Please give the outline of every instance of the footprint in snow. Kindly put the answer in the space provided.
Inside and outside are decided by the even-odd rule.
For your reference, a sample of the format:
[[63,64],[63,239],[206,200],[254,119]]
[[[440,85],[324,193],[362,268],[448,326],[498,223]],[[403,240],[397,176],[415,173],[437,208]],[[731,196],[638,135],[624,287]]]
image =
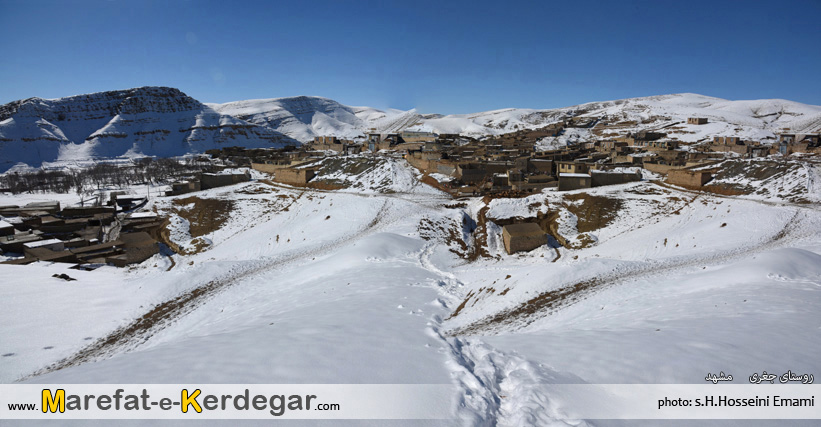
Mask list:
[[438,298],[433,301],[429,303],[431,305],[444,308],[447,308],[447,304],[440,298]]

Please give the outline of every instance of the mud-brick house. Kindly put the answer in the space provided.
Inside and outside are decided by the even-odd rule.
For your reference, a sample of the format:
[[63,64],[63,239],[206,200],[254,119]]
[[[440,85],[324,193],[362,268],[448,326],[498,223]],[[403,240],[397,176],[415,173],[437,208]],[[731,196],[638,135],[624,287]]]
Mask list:
[[27,255],[31,249],[45,249],[58,252],[65,250],[65,245],[63,241],[58,239],[49,239],[47,240],[43,240],[31,242],[23,244],[24,252]]
[[523,251],[530,251],[548,243],[547,235],[537,223],[520,223],[507,225],[503,227],[503,240],[505,248],[508,254],[512,254]]
[[696,171],[685,169],[675,169],[669,171],[667,175],[667,182],[674,185],[678,185],[688,187],[701,187],[712,179],[712,173],[708,171]]
[[441,143],[452,144],[456,144],[460,138],[460,134],[439,134],[436,139],[437,142]]
[[747,145],[743,143],[740,137],[718,137],[713,137],[713,141],[710,145],[710,149],[717,152],[733,152],[741,154],[745,154],[749,152]]
[[400,135],[402,142],[408,143],[417,142],[435,142],[437,139],[437,135],[431,132],[413,131],[402,131]]
[[250,172],[246,170],[246,171],[235,173],[228,173],[224,172],[216,173],[203,173],[201,176],[201,186],[202,190],[231,185],[250,181]]
[[691,117],[687,119],[687,123],[693,125],[698,125],[707,124],[709,119],[705,118],[695,117]]
[[615,151],[620,148],[629,146],[627,142],[621,141],[610,140],[608,141],[601,141],[600,145],[597,148],[598,151],[605,152],[610,152]]
[[548,159],[543,159],[529,158],[527,164],[527,171],[532,173],[545,174],[553,174],[553,161]]
[[557,169],[557,173],[562,174],[562,173],[573,174],[584,174],[588,173],[590,169],[590,165],[584,163],[573,161],[556,161]]
[[779,134],[779,140],[778,151],[783,154],[787,155],[795,152],[804,153],[821,153],[821,134],[817,133],[813,134]]
[[280,169],[275,172],[275,181],[287,184],[307,184],[316,174],[314,169],[307,168],[293,169],[289,168],[287,169]]
[[595,170],[591,172],[591,181],[592,187],[611,185],[623,184],[625,183],[641,181],[642,177],[641,173],[638,170],[634,172],[626,172],[604,171]]
[[657,140],[655,141],[651,141],[644,145],[649,151],[676,150],[679,146],[679,142],[670,140]]
[[484,182],[488,176],[489,172],[485,165],[474,163],[457,164],[456,171],[456,178],[466,184],[476,184]]
[[713,145],[743,145],[740,137],[728,137],[717,136],[713,138]]
[[367,139],[368,148],[371,152],[375,152],[379,150],[387,150],[403,141],[398,133],[369,133]]
[[341,153],[344,152],[348,145],[348,141],[344,141],[336,137],[332,136],[315,136],[313,143],[309,145],[312,150],[323,151],[333,151]]
[[6,253],[12,252],[13,253],[24,253],[24,244],[44,240],[41,236],[42,232],[38,230],[30,230],[27,232],[22,232],[0,237],[0,250]]
[[592,178],[590,174],[576,173],[560,173],[558,181],[558,191],[567,191],[588,188],[592,187]]
[[6,236],[13,235],[15,234],[15,230],[14,226],[10,223],[3,220],[0,220],[0,236]]
[[201,180],[191,180],[189,181],[177,182],[171,184],[171,190],[165,192],[165,196],[173,196],[192,192],[201,190]]

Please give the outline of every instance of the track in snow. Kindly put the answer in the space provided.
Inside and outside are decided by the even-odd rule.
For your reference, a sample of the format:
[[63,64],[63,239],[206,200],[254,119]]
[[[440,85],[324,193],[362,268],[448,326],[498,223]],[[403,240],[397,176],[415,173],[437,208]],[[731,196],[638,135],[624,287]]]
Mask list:
[[223,277],[207,282],[176,297],[155,305],[152,309],[128,324],[120,327],[74,354],[24,377],[20,381],[36,376],[93,361],[104,359],[119,353],[131,351],[147,341],[158,332],[174,324],[176,320],[190,313],[217,294],[246,279],[299,261],[308,259],[337,250],[341,247],[374,233],[396,219],[389,219],[387,214],[391,208],[391,201],[387,198],[372,220],[364,227],[353,234],[342,237],[319,247],[287,255],[274,259],[238,263]]
[[[448,336],[471,335],[490,335],[505,331],[521,329],[554,312],[587,298],[591,294],[629,281],[660,276],[686,269],[723,264],[780,246],[807,236],[816,224],[807,220],[808,210],[795,208],[792,216],[780,231],[762,241],[743,247],[731,249],[718,254],[712,253],[700,256],[689,256],[683,259],[660,261],[651,260],[638,266],[627,264],[620,265],[608,275],[594,277],[542,293],[536,297],[517,306],[497,313],[464,326],[446,331]],[[792,209],[797,207],[809,208],[805,205],[793,206],[785,206],[771,202],[743,199],[749,201]]]

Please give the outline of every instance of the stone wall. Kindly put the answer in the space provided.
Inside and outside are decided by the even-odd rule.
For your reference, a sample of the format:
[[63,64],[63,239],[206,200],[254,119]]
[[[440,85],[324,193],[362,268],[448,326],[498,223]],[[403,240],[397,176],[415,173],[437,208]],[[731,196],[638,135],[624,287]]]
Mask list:
[[625,183],[640,181],[642,177],[640,172],[630,173],[608,172],[597,172],[595,171],[591,173],[593,187],[608,185],[624,184]]

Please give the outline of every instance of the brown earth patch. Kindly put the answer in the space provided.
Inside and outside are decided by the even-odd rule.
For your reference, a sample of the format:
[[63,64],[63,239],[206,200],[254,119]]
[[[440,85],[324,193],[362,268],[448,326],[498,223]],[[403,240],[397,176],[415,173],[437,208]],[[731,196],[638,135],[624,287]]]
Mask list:
[[602,196],[592,195],[585,193],[565,195],[564,199],[573,202],[583,201],[580,203],[569,203],[565,204],[565,208],[572,213],[577,216],[578,220],[577,226],[579,233],[584,233],[594,231],[605,227],[611,223],[617,217],[622,205],[622,200]]
[[230,218],[230,214],[234,207],[234,201],[222,199],[204,199],[196,196],[192,196],[187,198],[174,200],[171,210],[177,215],[187,220],[190,224],[189,233],[194,238],[206,235],[213,232],[222,227],[225,223]]
[[432,187],[448,194],[451,194],[448,188],[438,181],[432,177],[426,174],[424,174],[420,179],[421,182]]
[[[489,326],[509,324],[516,321],[524,321],[527,325],[533,320],[527,321],[534,313],[541,312],[553,313],[549,309],[578,301],[584,293],[599,284],[598,279],[590,279],[573,285],[542,293],[512,309],[505,310],[492,316],[469,325],[465,327],[447,332],[451,336],[469,334],[478,332]],[[459,307],[464,308],[472,294],[470,294]],[[458,316],[460,309],[452,314],[450,318]]]

